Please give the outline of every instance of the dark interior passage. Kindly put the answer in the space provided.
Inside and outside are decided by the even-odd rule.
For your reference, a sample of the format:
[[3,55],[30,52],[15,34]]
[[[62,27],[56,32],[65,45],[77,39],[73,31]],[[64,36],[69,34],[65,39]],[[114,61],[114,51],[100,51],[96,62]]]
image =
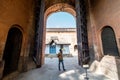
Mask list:
[[17,28],[11,28],[8,33],[8,34],[5,47],[4,52],[3,59],[5,62],[3,76],[7,76],[6,75],[11,73],[12,72],[16,71],[18,69],[18,65],[20,54],[21,49],[22,37],[22,32]]
[[107,26],[108,27],[103,28],[102,35],[101,33],[102,41],[103,49],[104,55],[108,55],[117,56],[119,55],[116,41],[115,35],[113,29],[111,27]]

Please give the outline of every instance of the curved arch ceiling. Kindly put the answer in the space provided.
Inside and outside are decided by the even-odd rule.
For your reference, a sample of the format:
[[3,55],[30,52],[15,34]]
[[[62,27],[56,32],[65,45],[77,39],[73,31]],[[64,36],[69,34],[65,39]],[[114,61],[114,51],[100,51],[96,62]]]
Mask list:
[[[74,7],[71,6],[67,4],[65,4],[59,3],[61,4],[57,4],[53,5],[46,10],[45,13],[45,17],[46,19],[49,15],[50,14],[54,13],[55,12],[61,12],[59,11],[63,12],[67,12],[71,14],[72,14],[75,18],[76,14]],[[62,9],[62,5],[64,5],[64,7],[62,11],[59,9]]]
[[74,7],[75,5],[75,0],[45,0],[45,9],[46,9],[55,4],[60,3],[66,3]]
[[[76,13],[74,7],[68,4],[64,3],[57,3],[53,5],[46,9],[44,16],[45,23],[46,23],[47,17],[51,14],[55,12],[61,12],[67,12],[74,16],[74,19],[76,17]],[[64,6],[64,8],[62,8],[62,6],[63,4]],[[61,9],[63,10],[61,11],[61,10]]]

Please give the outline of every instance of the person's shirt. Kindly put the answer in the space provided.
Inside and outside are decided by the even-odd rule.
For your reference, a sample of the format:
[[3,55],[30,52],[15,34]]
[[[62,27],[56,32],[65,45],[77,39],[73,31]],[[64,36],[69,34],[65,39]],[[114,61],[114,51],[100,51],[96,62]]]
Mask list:
[[59,59],[59,60],[63,60],[63,58],[62,53],[58,53],[58,55],[57,55]]

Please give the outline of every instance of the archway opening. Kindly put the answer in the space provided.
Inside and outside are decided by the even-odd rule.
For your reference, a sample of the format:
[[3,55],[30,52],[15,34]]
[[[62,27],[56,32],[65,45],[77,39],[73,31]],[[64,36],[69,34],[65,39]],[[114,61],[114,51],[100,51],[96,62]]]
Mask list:
[[[58,12],[67,12],[74,16],[74,18],[75,18],[77,22],[76,21],[77,27],[76,26],[77,30],[77,38],[78,54],[78,59],[79,65],[81,65],[82,67],[83,63],[87,64],[88,63],[90,58],[89,55],[88,39],[87,32],[87,22],[86,9],[85,4],[81,4],[86,2],[84,2],[84,1],[80,3],[75,5],[76,6],[71,5],[68,3],[58,3],[49,5],[49,7],[45,8],[47,9],[41,8],[41,16],[39,20],[39,15],[37,18],[39,23],[37,23],[35,24],[37,25],[39,24],[39,26],[35,29],[37,29],[36,34],[36,39],[35,39],[38,44],[39,42],[39,44],[35,46],[39,48],[36,48],[35,52],[36,54],[36,50],[37,51],[37,55],[39,56],[36,57],[37,65],[40,67],[44,62],[45,55],[44,57],[45,50],[44,52],[45,48],[45,42],[46,44],[45,40],[46,36],[45,38],[46,31],[45,33],[46,29],[44,28],[46,28],[46,24],[47,20],[50,15],[50,14]],[[83,6],[79,8],[80,7],[76,8],[78,6]],[[43,19],[44,16],[44,21],[42,21]],[[41,39],[40,37],[41,35]],[[54,38],[56,38],[55,36]],[[65,17],[64,18],[65,20]],[[41,26],[40,24],[41,23]],[[40,53],[42,54],[39,54]]]
[[5,76],[13,72],[18,70],[18,66],[20,55],[22,40],[23,36],[22,33],[18,28],[14,27],[15,28],[12,28],[9,30],[7,38],[5,47],[3,57],[3,59],[5,62],[3,74],[3,76]]
[[[47,45],[46,49],[46,53],[50,53],[51,50],[48,50],[52,47],[50,46],[54,46],[54,49],[56,49],[52,51],[55,51],[56,55],[59,51],[59,50],[61,47],[66,49],[65,53],[67,54],[72,53],[73,53],[74,49],[73,51],[74,46],[73,45],[77,44],[76,31],[76,22],[74,17],[70,14],[66,12],[56,12],[58,13],[54,13],[50,15],[47,19],[46,32],[47,30],[46,35],[46,45],[47,43],[46,47]],[[55,43],[55,45],[50,45],[49,43],[53,42],[51,41],[55,41],[52,43]],[[71,43],[72,42],[74,43]]]
[[114,31],[113,30],[110,26],[106,26],[108,27],[104,27],[102,32],[101,35],[102,41],[103,51],[104,55],[110,55],[115,56],[119,56],[117,45]]
[[[77,43],[76,27],[76,23],[75,16],[74,16],[67,12],[55,12],[51,14],[50,14],[48,18],[47,16],[46,25],[47,23],[46,28],[46,45],[45,54],[49,55],[50,53],[51,55],[51,50],[53,51],[55,55],[59,53],[59,49],[62,48],[63,50],[63,55],[66,56],[74,56],[75,54],[75,57],[77,53],[78,52],[74,51],[74,45],[78,44]],[[54,44],[51,44],[52,43]]]

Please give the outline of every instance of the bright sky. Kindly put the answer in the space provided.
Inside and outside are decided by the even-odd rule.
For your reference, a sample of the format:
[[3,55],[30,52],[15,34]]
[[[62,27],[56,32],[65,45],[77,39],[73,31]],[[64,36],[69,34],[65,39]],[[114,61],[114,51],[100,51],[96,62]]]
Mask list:
[[47,28],[76,28],[76,21],[74,17],[70,14],[66,12],[56,12],[58,13],[54,13],[49,16],[47,20]]

